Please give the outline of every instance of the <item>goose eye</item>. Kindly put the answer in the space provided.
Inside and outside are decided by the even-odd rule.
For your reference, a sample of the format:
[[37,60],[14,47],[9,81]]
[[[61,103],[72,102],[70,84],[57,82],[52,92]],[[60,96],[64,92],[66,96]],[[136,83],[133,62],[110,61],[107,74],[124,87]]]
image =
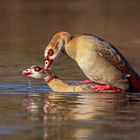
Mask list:
[[37,72],[38,72],[42,70],[43,69],[38,66],[37,66],[33,69]]
[[53,49],[49,49],[48,51],[48,55],[51,56],[54,54],[54,50]]

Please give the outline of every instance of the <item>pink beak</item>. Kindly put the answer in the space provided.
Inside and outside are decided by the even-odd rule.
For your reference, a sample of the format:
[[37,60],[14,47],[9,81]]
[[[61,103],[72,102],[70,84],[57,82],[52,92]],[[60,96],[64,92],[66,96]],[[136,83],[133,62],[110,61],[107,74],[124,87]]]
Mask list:
[[46,71],[48,71],[51,64],[52,64],[53,60],[45,60],[45,64],[44,69]]
[[29,72],[29,69],[22,71],[21,74],[27,76],[33,74],[30,70]]

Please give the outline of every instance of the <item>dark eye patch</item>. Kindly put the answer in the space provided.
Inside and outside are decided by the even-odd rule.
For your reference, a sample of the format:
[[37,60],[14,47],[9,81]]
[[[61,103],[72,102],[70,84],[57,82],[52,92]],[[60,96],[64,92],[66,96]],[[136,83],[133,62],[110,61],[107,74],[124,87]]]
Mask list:
[[43,69],[38,66],[35,66],[34,69],[37,73],[38,72],[42,70]]
[[49,49],[48,51],[48,55],[51,56],[54,54],[54,50],[53,49]]

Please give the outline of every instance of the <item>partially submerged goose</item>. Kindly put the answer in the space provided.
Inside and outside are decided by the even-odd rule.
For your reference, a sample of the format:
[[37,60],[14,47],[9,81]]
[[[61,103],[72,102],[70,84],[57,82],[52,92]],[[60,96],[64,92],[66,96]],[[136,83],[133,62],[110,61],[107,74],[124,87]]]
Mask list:
[[[32,66],[32,67],[25,70],[21,72],[21,74],[27,76],[37,79],[44,79],[45,81],[52,90],[58,92],[97,92],[97,91],[92,88],[93,85],[97,85],[97,83],[93,82],[89,82],[84,84],[82,83],[73,84],[71,83],[67,83],[62,80],[52,73],[51,71],[45,72],[43,68],[40,67],[35,65],[36,66]],[[98,92],[112,92],[113,92],[113,89],[112,90],[108,90],[104,91],[104,90]],[[115,90],[114,90],[115,93],[117,91]],[[119,90],[118,92],[120,92]]]
[[107,41],[99,37],[93,35],[85,34],[81,34],[73,36],[71,35],[67,32],[60,32],[55,35],[54,36],[48,45],[46,49],[44,54],[45,60],[45,64],[44,69],[47,71],[52,64],[52,63],[60,53],[62,51],[76,61],[86,76],[91,80],[99,84],[99,86],[97,85],[93,85],[93,89],[100,90],[111,90],[112,86],[113,87],[117,89],[124,90],[140,91],[140,78],[139,76],[124,57],[114,46]]

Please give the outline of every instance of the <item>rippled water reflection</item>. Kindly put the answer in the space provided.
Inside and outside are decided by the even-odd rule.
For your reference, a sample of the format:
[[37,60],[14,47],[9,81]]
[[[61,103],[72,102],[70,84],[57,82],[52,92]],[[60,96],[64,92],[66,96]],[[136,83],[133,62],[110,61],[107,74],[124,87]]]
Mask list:
[[29,139],[36,139],[34,138],[43,139],[105,139],[131,139],[134,137],[139,138],[140,124],[139,118],[140,116],[139,110],[140,106],[140,94],[131,95],[127,93],[128,94],[122,94],[100,93],[96,94],[84,93],[55,93],[50,92],[46,93],[33,93],[17,95],[17,94],[0,95],[0,113],[1,111],[0,120],[1,118],[0,127],[0,132],[1,138],[6,138],[10,137],[15,138],[23,137]]
[[[0,85],[0,139],[33,139],[56,140],[90,140],[131,139],[140,139],[139,133],[140,131],[140,93],[111,94],[111,93],[56,93],[51,92],[50,88],[42,81],[32,80],[32,85],[29,89],[27,78],[20,75],[20,71],[34,64],[43,66],[43,53],[46,46],[55,33],[63,30],[74,34],[86,32],[98,35],[108,40],[120,49],[120,50],[128,60],[137,70],[139,73],[140,69],[139,53],[140,51],[140,25],[140,20],[139,16],[140,10],[140,1],[136,0],[85,0],[45,0],[47,1],[39,0],[14,0],[10,1],[5,1],[1,2],[0,7],[0,77],[1,75]],[[73,80],[72,83],[86,78],[75,63],[67,57],[62,54],[55,63],[53,68],[56,74],[66,80]]]

